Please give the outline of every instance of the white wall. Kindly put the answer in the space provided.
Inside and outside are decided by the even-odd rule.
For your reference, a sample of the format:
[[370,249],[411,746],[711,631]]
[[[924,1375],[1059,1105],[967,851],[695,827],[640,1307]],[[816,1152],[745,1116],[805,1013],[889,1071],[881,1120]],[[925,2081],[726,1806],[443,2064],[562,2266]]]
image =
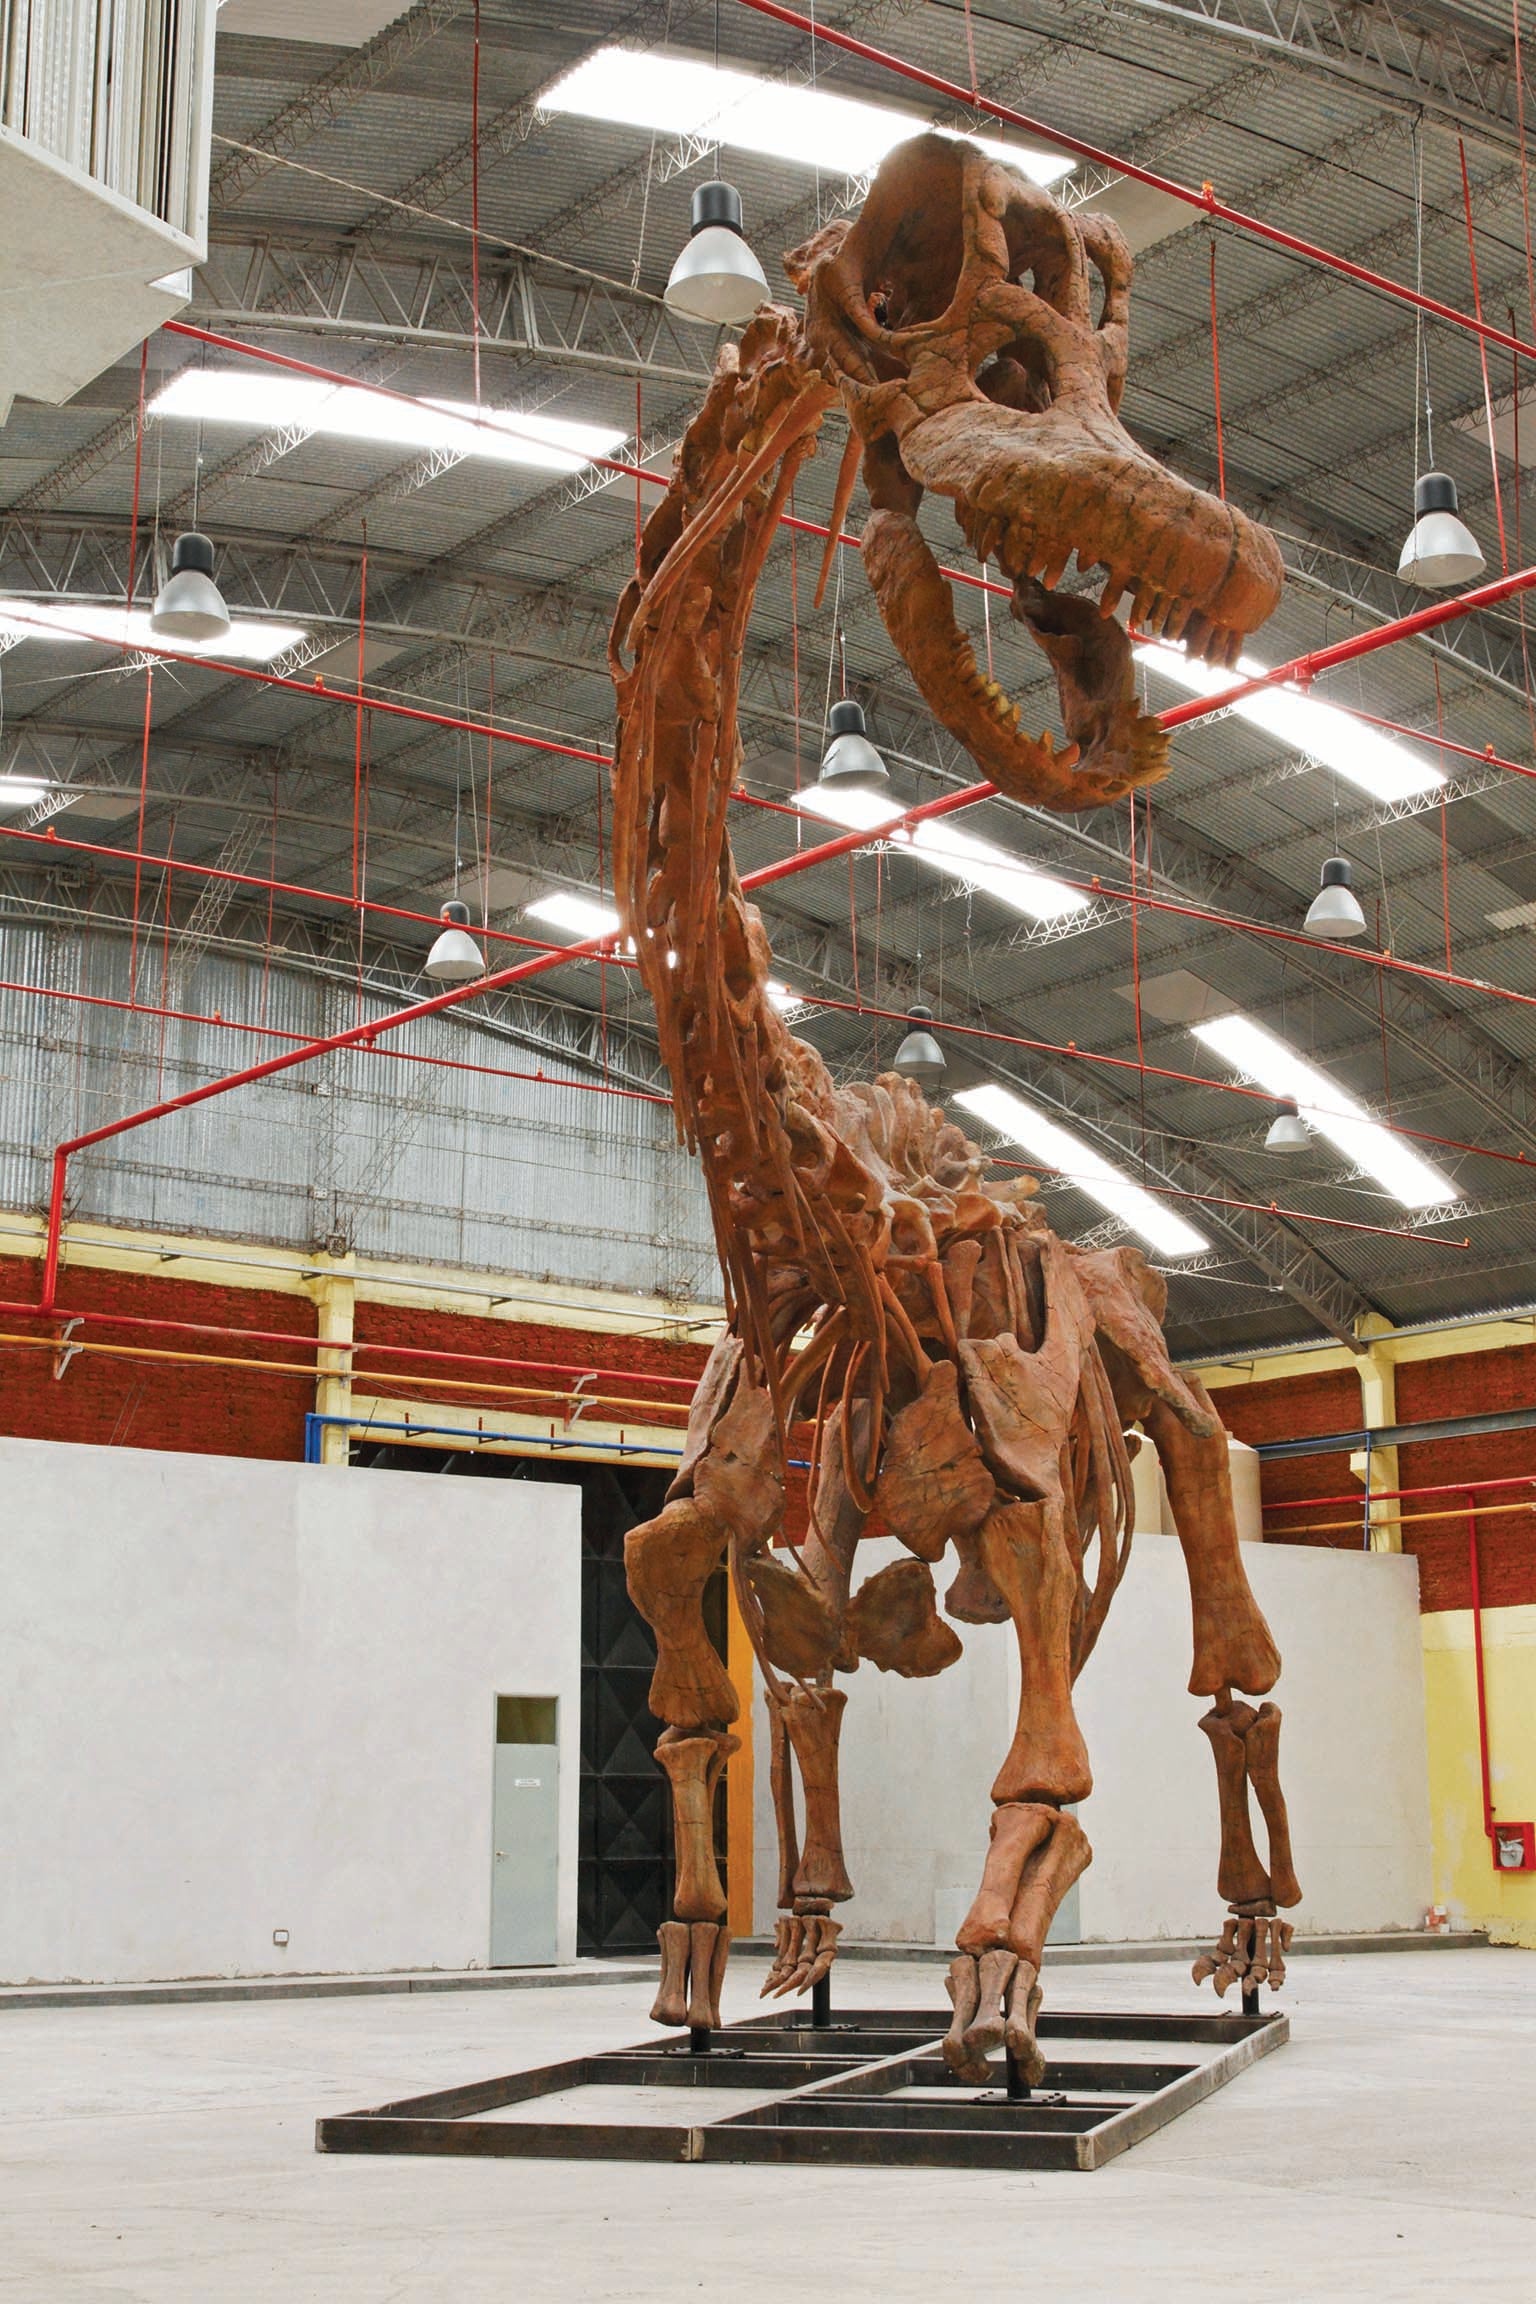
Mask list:
[[[580,1496],[576,1489],[0,1439],[0,1691],[0,1979],[11,1981],[384,1970],[484,1964],[488,1956],[495,1695],[554,1694],[560,1702],[560,1957],[574,1956],[579,1755]],[[272,1946],[275,1927],[291,1931],[286,1952]]]
[[[1383,1555],[1252,1545],[1243,1558],[1283,1653],[1281,1762],[1305,1902],[1290,1916],[1307,1932],[1420,1926],[1430,1895],[1429,1824],[1416,1562]],[[1077,1895],[1081,1936],[1102,1941],[1206,1935],[1224,1913],[1214,1887],[1219,1844],[1213,1759],[1196,1722],[1205,1705],[1187,1694],[1191,1639],[1188,1588],[1175,1538],[1138,1533],[1128,1573],[1076,1693],[1096,1785],[1080,1812],[1096,1853]],[[1011,1736],[1018,1679],[1012,1628],[958,1626],[966,1654],[951,1671],[931,1681],[904,1681],[863,1664],[850,1681],[842,1735],[845,1842],[857,1895],[842,1913],[851,1940],[948,1943],[974,1895],[987,1840],[990,1784]],[[758,1701],[757,1927],[771,1926],[777,1866],[766,1788],[766,1719]],[[895,1549],[870,1545],[867,1574]]]

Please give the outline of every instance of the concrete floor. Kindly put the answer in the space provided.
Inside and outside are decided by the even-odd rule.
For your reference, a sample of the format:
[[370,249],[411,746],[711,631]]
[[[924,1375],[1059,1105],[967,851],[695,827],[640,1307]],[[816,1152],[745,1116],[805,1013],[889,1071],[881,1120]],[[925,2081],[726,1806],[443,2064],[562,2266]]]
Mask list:
[[[8,2012],[0,2028],[7,2077],[0,2126],[0,2296],[38,2304],[481,2304],[677,2304],[693,2294],[745,2304],[766,2300],[1071,2304],[1312,2304],[1474,2296],[1483,2304],[1536,2296],[1536,1954],[1489,1949],[1300,1960],[1284,1992],[1294,2040],[1203,2106],[1099,2173],[1023,2175],[374,2159],[315,2155],[313,2118],[646,2036],[646,1992],[634,1982],[512,1993]],[[1191,1990],[1185,1968],[1169,1965],[1074,1967],[1058,1980],[1056,2006],[1177,2009]],[[931,1968],[847,1961],[835,1975],[843,2003],[932,2005],[939,1981]],[[726,2017],[749,2014],[761,1962],[736,1963]]]

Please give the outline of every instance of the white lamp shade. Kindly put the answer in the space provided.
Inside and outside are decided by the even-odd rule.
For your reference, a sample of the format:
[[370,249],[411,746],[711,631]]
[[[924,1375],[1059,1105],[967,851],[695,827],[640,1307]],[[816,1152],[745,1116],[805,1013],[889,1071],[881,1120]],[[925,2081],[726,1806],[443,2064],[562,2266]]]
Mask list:
[[1352,888],[1352,872],[1346,859],[1335,857],[1327,860],[1322,869],[1320,890],[1306,915],[1304,926],[1307,933],[1329,941],[1349,941],[1366,933],[1367,921]]
[[1460,517],[1455,481],[1447,474],[1428,473],[1417,482],[1415,492],[1415,521],[1404,545],[1397,572],[1400,580],[1424,589],[1447,589],[1472,582],[1485,570],[1486,562],[1473,534]]
[[932,1011],[925,1006],[916,1005],[908,1011],[911,1028],[902,1040],[893,1063],[893,1069],[898,1075],[926,1088],[937,1086],[942,1080],[947,1068],[942,1048],[928,1027],[932,1020]]
[[832,706],[828,721],[830,740],[820,765],[822,783],[880,791],[889,787],[889,775],[883,759],[869,739],[863,709],[854,698],[842,698]]
[[694,194],[692,232],[674,264],[663,298],[669,311],[702,324],[738,326],[748,322],[769,294],[762,267],[743,235],[741,201],[734,187],[719,180],[701,185]]
[[468,931],[469,917],[468,907],[455,899],[443,905],[441,915],[444,924],[428,955],[423,972],[430,979],[441,982],[466,982],[486,974],[486,961],[478,944]]
[[232,627],[229,611],[213,578],[213,547],[207,538],[193,531],[176,538],[169,577],[157,596],[150,618],[151,630],[159,637],[190,642],[206,642],[224,637]]
[[1277,1101],[1276,1113],[1265,1138],[1266,1151],[1292,1155],[1307,1151],[1311,1145],[1306,1127],[1300,1116],[1295,1100],[1291,1098],[1282,1098]]

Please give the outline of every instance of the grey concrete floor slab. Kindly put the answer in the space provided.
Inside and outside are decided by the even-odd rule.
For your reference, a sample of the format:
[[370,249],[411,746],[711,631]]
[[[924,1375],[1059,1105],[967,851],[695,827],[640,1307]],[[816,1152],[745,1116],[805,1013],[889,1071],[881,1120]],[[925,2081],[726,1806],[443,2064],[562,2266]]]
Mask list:
[[[16,2011],[5,2022],[6,2080],[0,2117],[0,2298],[36,2304],[562,2304],[675,2304],[698,2295],[743,2304],[834,2300],[1154,2304],[1368,2304],[1448,2297],[1531,2304],[1536,2277],[1536,1954],[1483,1948],[1436,1957],[1310,1957],[1285,1986],[1293,2043],[1173,2126],[1093,2176],[321,2157],[312,2150],[314,2118],[646,2037],[646,1990],[633,1981],[524,1993]],[[1059,2008],[1179,2009],[1192,1990],[1184,1967],[1075,1967],[1060,1975],[1050,1999]],[[844,2004],[935,2006],[933,1969],[846,1961],[835,1977]],[[753,2013],[760,1961],[734,1965],[726,2018]]]

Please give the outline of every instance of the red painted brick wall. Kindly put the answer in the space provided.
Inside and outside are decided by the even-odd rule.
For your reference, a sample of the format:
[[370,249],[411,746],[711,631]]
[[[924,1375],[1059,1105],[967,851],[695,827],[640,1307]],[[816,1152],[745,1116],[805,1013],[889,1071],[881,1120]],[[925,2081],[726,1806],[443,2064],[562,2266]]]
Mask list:
[[[25,1316],[0,1312],[0,1333],[50,1338],[47,1344],[0,1344],[0,1431],[18,1436],[290,1460],[302,1457],[305,1414],[313,1407],[316,1312],[307,1298],[257,1288],[191,1283],[164,1271],[116,1272],[77,1268],[66,1272],[60,1292],[63,1311],[122,1314],[207,1324],[214,1336],[88,1322],[75,1339],[135,1348],[136,1357],[82,1351],[55,1381],[53,1332]],[[359,1340],[617,1371],[585,1389],[636,1401],[635,1421],[651,1421],[660,1402],[684,1408],[707,1348],[621,1334],[361,1303],[356,1323]],[[358,1387],[445,1408],[456,1423],[476,1407],[529,1410],[537,1404],[502,1392],[475,1393],[472,1384],[560,1386],[572,1382],[557,1375],[362,1357]],[[40,1273],[36,1261],[0,1257],[0,1299],[35,1303]],[[144,1356],[157,1351],[300,1365],[306,1373],[289,1377],[258,1368],[205,1367]],[[243,1340],[222,1332],[239,1328],[277,1333],[278,1341]],[[423,1373],[463,1378],[439,1387],[411,1381]],[[657,1374],[685,1378],[686,1386],[649,1383]],[[603,1408],[604,1420],[623,1421],[623,1409]]]
[[[0,1430],[15,1436],[249,1457],[299,1459],[303,1454],[304,1413],[313,1405],[313,1379],[82,1351],[55,1381],[55,1351],[30,1344],[0,1345]],[[76,1339],[162,1351],[184,1351],[257,1360],[311,1364],[316,1312],[306,1300],[249,1288],[210,1286],[140,1273],[76,1268],[65,1272],[59,1297],[65,1310],[106,1311],[273,1331],[294,1337],[299,1348],[88,1323]],[[9,1301],[35,1302],[40,1271],[37,1261],[0,1257],[0,1295]],[[0,1312],[0,1331],[15,1335],[45,1333],[39,1324]]]
[[[1401,1364],[1396,1373],[1397,1421],[1410,1423],[1536,1406],[1536,1345]],[[1222,1388],[1214,1397],[1228,1427],[1248,1444],[1360,1427],[1359,1382],[1349,1370]],[[1536,1427],[1523,1431],[1401,1447],[1398,1477],[1405,1488],[1530,1474],[1536,1499]],[[1467,1607],[1471,1593],[1467,1524],[1457,1496],[1428,1496],[1403,1500],[1406,1514],[1455,1511],[1453,1520],[1410,1520],[1403,1530],[1403,1548],[1419,1559],[1421,1604],[1426,1613]],[[1344,1453],[1268,1462],[1261,1473],[1269,1541],[1304,1541],[1352,1547],[1360,1540],[1353,1528],[1327,1537],[1295,1538],[1286,1532],[1311,1520],[1349,1519],[1349,1506],[1327,1506],[1308,1512],[1277,1509],[1307,1496],[1354,1495],[1360,1491]],[[1523,1498],[1518,1490],[1488,1492],[1479,1500],[1479,1559],[1482,1601],[1493,1607],[1536,1603],[1536,1511],[1512,1513],[1490,1509]]]
[[[685,1377],[690,1388],[704,1366],[708,1348],[649,1337],[443,1313],[364,1302],[356,1306],[356,1341],[551,1363],[566,1367],[616,1370],[613,1380],[586,1384],[584,1391],[610,1400],[639,1402],[628,1414],[631,1421],[652,1422],[656,1406],[686,1407],[690,1391],[676,1384],[647,1383],[646,1376]],[[390,1356],[361,1354],[353,1378],[358,1389],[441,1404],[539,1414],[544,1403],[506,1391],[474,1392],[474,1384],[566,1391],[575,1379],[556,1374],[482,1367],[449,1368]],[[462,1378],[462,1383],[413,1387],[408,1372]],[[605,1405],[598,1412],[603,1422],[625,1422],[625,1408]],[[548,1402],[551,1411],[558,1418],[558,1402]]]
[[[1481,1595],[1485,1607],[1536,1603],[1536,1513],[1494,1509],[1536,1498],[1536,1427],[1522,1431],[1406,1446],[1399,1450],[1400,1480],[1405,1487],[1530,1475],[1533,1487],[1485,1491],[1479,1498],[1478,1534]],[[1397,1415],[1403,1423],[1536,1406],[1536,1346],[1406,1364],[1397,1371]],[[1406,1513],[1457,1511],[1457,1519],[1414,1523],[1404,1528],[1404,1546],[1420,1559],[1421,1603],[1426,1611],[1467,1607],[1471,1593],[1468,1531],[1459,1496],[1449,1495],[1405,1499]]]
[[[1217,1388],[1211,1397],[1232,1435],[1250,1446],[1360,1428],[1361,1397],[1358,1379],[1349,1369]],[[1315,1512],[1282,1511],[1278,1508],[1311,1496],[1344,1494],[1359,1487],[1349,1470],[1348,1451],[1335,1454],[1265,1461],[1261,1467],[1261,1493],[1266,1515],[1266,1533],[1276,1539],[1286,1527],[1347,1518],[1346,1510],[1332,1507]],[[1339,1548],[1353,1548],[1360,1540],[1354,1533],[1343,1531],[1325,1536],[1291,1539]]]

